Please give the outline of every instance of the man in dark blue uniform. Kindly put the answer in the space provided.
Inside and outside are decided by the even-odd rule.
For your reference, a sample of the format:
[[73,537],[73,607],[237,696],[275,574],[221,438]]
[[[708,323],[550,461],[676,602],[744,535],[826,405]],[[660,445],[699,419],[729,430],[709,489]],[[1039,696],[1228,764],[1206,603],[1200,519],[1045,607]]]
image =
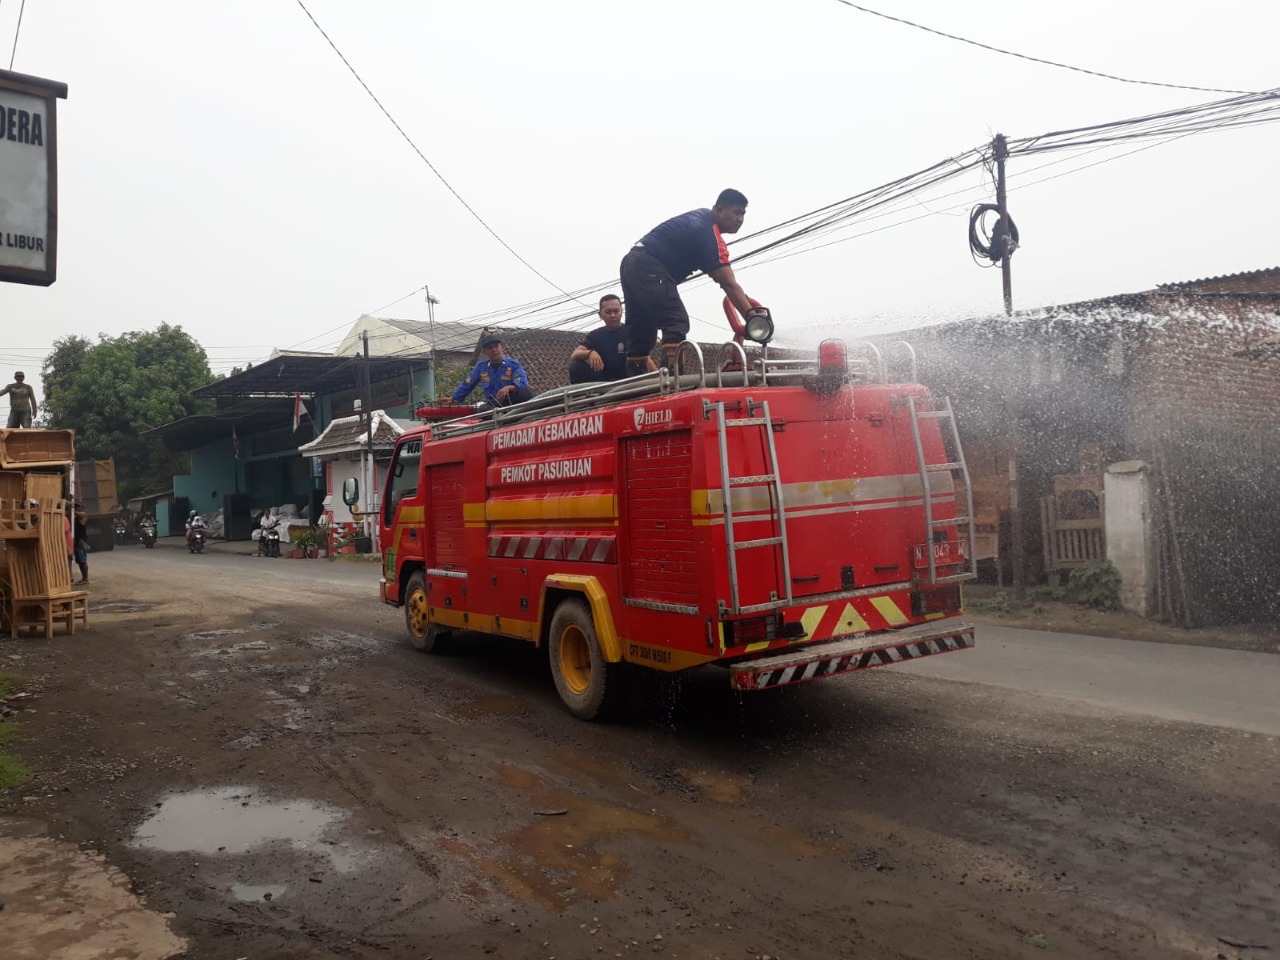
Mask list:
[[623,259],[620,270],[623,293],[626,304],[626,376],[646,373],[648,356],[661,329],[663,365],[672,368],[677,345],[688,336],[689,317],[676,286],[699,269],[718,283],[744,320],[764,308],[754,306],[734,277],[723,235],[737,233],[745,217],[747,198],[735,189],[722,190],[713,207],[694,210],[663,222],[644,236]]
[[[571,384],[616,381],[626,377],[626,346],[622,302],[616,294],[607,294],[600,299],[598,314],[604,325],[586,334],[570,356],[569,377]],[[656,369],[649,359],[648,364],[650,369]]]
[[491,407],[504,406],[531,399],[534,395],[523,367],[516,359],[505,356],[502,340],[498,335],[490,334],[481,339],[480,346],[488,358],[478,363],[451,395],[450,402],[461,403],[478,384],[482,388],[485,404]]

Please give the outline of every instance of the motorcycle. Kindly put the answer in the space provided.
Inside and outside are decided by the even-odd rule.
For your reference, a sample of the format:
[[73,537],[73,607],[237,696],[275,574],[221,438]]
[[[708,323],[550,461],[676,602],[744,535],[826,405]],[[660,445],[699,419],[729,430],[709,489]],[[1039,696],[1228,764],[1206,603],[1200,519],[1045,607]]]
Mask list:
[[147,548],[153,548],[156,541],[156,528],[154,523],[148,520],[144,520],[140,525],[139,541]]
[[123,520],[116,520],[114,526],[114,541],[115,545],[125,545],[129,539],[127,526]]
[[188,543],[189,551],[194,554],[202,554],[205,543],[205,530],[202,528],[193,528],[190,532],[188,539]]
[[258,555],[278,558],[280,554],[280,533],[278,527],[278,520],[272,520],[262,527],[260,533],[258,541]]

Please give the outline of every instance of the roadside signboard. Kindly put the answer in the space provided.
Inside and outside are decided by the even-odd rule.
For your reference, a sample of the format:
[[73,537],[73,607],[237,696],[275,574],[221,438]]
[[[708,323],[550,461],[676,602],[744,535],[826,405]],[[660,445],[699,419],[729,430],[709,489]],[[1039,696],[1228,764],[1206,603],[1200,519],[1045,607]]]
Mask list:
[[0,69],[0,281],[48,286],[56,279],[57,199],[56,100],[67,98],[67,84]]

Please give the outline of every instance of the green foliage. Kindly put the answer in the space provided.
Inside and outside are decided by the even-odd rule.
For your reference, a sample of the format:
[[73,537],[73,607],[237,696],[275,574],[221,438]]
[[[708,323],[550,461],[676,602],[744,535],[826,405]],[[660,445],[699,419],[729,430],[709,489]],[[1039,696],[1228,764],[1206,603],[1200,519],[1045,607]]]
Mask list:
[[992,598],[974,598],[966,596],[965,605],[967,609],[977,613],[982,613],[1016,619],[1027,617],[1028,604],[1010,597],[1007,593],[1000,591]]
[[1028,595],[1031,600],[1039,603],[1052,602],[1062,602],[1067,600],[1066,590],[1064,588],[1050,585],[1040,585],[1029,588]]
[[[13,788],[22,785],[30,775],[29,769],[17,758],[11,755],[0,753],[0,790]],[[0,698],[12,694],[20,684],[20,678],[10,673],[0,673]],[[18,735],[17,725],[13,720],[0,721],[0,745],[6,744],[16,739]]]
[[30,769],[17,758],[9,755],[0,754],[0,790],[16,788],[26,782],[30,775]]
[[309,526],[305,528],[295,528],[291,530],[290,537],[295,549],[308,551],[326,546],[327,533],[316,526]]
[[1109,560],[1091,562],[1072,571],[1069,576],[1066,591],[1067,598],[1074,603],[1093,608],[1107,610],[1117,610],[1121,607],[1119,592],[1121,584],[1121,576]]
[[163,323],[154,331],[131,331],[116,337],[100,335],[98,343],[74,336],[58,339],[43,366],[45,424],[51,428],[70,428],[76,431],[77,456],[82,459],[116,458],[119,500],[168,486],[174,473],[184,470],[184,457],[166,451],[159,439],[140,436],[143,432],[189,415],[212,411],[212,401],[196,401],[189,392],[213,380],[204,349],[179,327]]
[[450,395],[462,382],[465,377],[472,369],[471,365],[446,364],[435,369],[435,384],[437,397]]

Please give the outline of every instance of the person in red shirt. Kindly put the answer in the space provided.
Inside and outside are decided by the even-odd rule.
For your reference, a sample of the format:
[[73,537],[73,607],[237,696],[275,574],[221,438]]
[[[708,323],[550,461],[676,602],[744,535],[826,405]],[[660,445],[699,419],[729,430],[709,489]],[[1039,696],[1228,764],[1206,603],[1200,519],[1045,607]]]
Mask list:
[[723,235],[739,232],[745,217],[747,198],[738,190],[726,189],[720,193],[713,208],[690,211],[661,223],[638,241],[622,260],[620,274],[627,315],[625,323],[627,363],[626,376],[634,376],[646,373],[648,357],[661,330],[663,365],[672,368],[677,347],[688,335],[689,317],[676,286],[699,269],[716,281],[744,320],[765,308],[754,306],[734,276]]

